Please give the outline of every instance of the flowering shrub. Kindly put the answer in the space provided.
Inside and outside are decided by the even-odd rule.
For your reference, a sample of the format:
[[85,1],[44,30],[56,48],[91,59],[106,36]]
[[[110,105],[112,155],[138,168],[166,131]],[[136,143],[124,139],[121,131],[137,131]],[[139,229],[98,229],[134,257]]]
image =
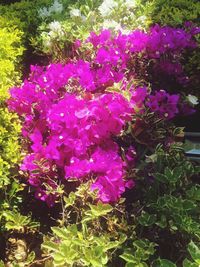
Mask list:
[[[51,5],[38,9],[38,14],[44,21],[38,29],[38,37],[33,42],[38,48],[40,50],[49,55],[52,55],[56,59],[63,60],[63,55],[65,58],[65,50],[70,50],[71,43],[78,39],[84,40],[88,37],[91,31],[98,31],[109,28],[116,32],[120,30],[124,33],[127,33],[137,27],[145,28],[150,22],[144,15],[144,6],[139,0],[138,2],[134,1],[109,0],[101,1],[80,1],[64,9],[63,7],[66,2],[61,0],[59,1],[54,1]],[[150,11],[150,4],[147,4],[146,10]],[[58,26],[57,27],[52,29],[52,23]],[[62,55],[57,55],[59,46],[59,51]],[[52,47],[56,52],[52,54]],[[61,30],[57,31],[58,27]],[[57,9],[54,9],[56,5]]]
[[[200,238],[199,221],[199,167],[186,159],[179,143],[183,138],[183,129],[174,127],[173,122],[179,116],[193,114],[198,107],[199,69],[199,33],[198,22],[199,2],[184,0],[178,1],[108,0],[88,1],[50,0],[22,1],[13,4],[0,6],[1,23],[0,36],[0,127],[0,194],[1,198],[0,217],[1,226],[6,245],[5,257],[1,239],[0,258],[4,258],[5,264],[20,266],[33,265],[68,266],[174,266],[199,265],[198,243]],[[55,62],[45,67],[32,66],[30,75],[19,88],[18,86],[20,71],[33,62],[39,63],[38,58],[32,55],[32,49],[49,57],[43,62]],[[42,243],[41,236],[35,238],[38,224],[33,222],[33,218],[40,221],[40,232],[44,237],[42,249],[38,249]],[[23,51],[22,42],[28,50],[23,65],[19,65]],[[9,86],[17,86],[10,89],[11,96],[6,104]],[[17,164],[23,157],[19,172]],[[8,246],[15,244],[14,253]],[[55,226],[50,235],[48,232],[51,226]],[[23,126],[19,127],[18,114]],[[10,113],[7,107],[8,102],[9,109],[17,113]]]
[[[0,239],[6,244],[0,252],[0,257],[7,265],[26,266],[44,265],[53,266],[148,266],[182,266],[198,265],[200,232],[199,227],[199,166],[186,158],[180,143],[184,137],[183,129],[175,127],[173,122],[179,120],[180,116],[193,114],[198,107],[199,101],[197,91],[199,87],[198,65],[199,51],[198,2],[190,0],[190,13],[186,10],[189,5],[189,0],[173,1],[114,0],[82,1],[55,0],[27,1],[22,0],[15,4],[0,6],[0,37],[0,59],[1,63],[0,72],[0,153],[0,194],[1,198],[0,217],[0,227],[4,232]],[[27,67],[34,62],[40,64],[41,56],[33,56],[33,50],[43,54],[44,62],[53,62],[45,67],[31,66],[29,78]],[[22,40],[27,49],[27,55],[20,66],[22,51]],[[18,87],[19,73],[24,69],[24,82]],[[10,98],[6,104],[7,90],[11,85]],[[19,126],[18,115],[23,126]],[[0,261],[0,266],[5,264]]]
[[[196,45],[196,49],[192,49],[181,50],[181,54],[177,55],[176,51],[167,49],[167,45],[173,46],[173,35],[176,36],[177,42],[181,47],[186,40],[182,35],[183,26],[188,20],[192,21],[198,25],[197,19],[199,10],[199,3],[195,1],[192,5],[188,0],[177,2],[171,1],[171,4],[160,1],[151,2],[145,1],[124,1],[118,0],[92,1],[78,2],[72,5],[67,8],[63,8],[65,3],[62,0],[53,2],[52,5],[46,6],[38,10],[39,15],[43,9],[47,11],[45,17],[42,14],[43,22],[38,29],[38,37],[32,40],[34,46],[38,47],[38,52],[41,51],[51,57],[54,61],[65,62],[67,58],[75,56],[73,44],[76,39],[83,40],[87,39],[91,31],[100,33],[102,29],[108,29],[116,33],[120,31],[123,34],[129,34],[134,29],[138,29],[148,31],[149,27],[157,23],[166,26],[165,19],[168,25],[177,26],[181,27],[176,31],[168,26],[162,28],[163,32],[155,33],[159,30],[154,28],[154,35],[152,40],[155,51],[150,55],[153,59],[149,63],[141,64],[147,59],[141,55],[137,60],[136,68],[138,73],[143,73],[145,80],[147,78],[144,72],[144,66],[149,66],[148,70],[151,77],[150,83],[156,83],[156,88],[165,88],[169,87],[172,91],[176,90],[183,91],[187,94],[191,93],[198,95],[199,76],[197,71],[199,59],[199,50]],[[53,5],[62,6],[63,11],[59,10],[59,15],[54,12],[47,12],[53,10]],[[193,35],[195,30],[194,24],[190,33]],[[190,32],[188,23],[186,31]],[[163,37],[166,32],[167,40]],[[141,68],[143,69],[138,69],[138,62]],[[187,12],[189,7],[192,12]],[[170,9],[170,12],[164,10],[166,9]],[[152,54],[156,52],[157,56]],[[154,66],[155,60],[157,64]]]
[[[41,18],[43,18],[43,22],[38,30],[39,35],[35,44],[45,53],[52,55],[52,46],[56,51],[56,47],[60,46],[60,54],[62,49],[69,49],[69,43],[72,43],[76,39],[86,39],[91,31],[99,31],[103,28],[109,28],[116,32],[120,30],[120,32],[127,33],[137,28],[144,29],[148,29],[150,25],[157,23],[164,25],[173,25],[171,26],[183,25],[184,22],[189,21],[197,22],[199,8],[199,4],[195,2],[190,5],[190,1],[186,0],[179,3],[172,1],[171,4],[160,1],[151,2],[138,0],[136,1],[107,0],[103,1],[79,1],[66,9],[63,9],[64,1],[61,0],[53,2],[51,6],[45,6],[39,9],[38,13]],[[56,31],[52,30],[50,26],[53,21],[57,22],[65,35],[61,35]],[[55,16],[57,9],[60,16]],[[192,12],[187,12],[189,7]],[[58,59],[61,60],[62,56]],[[54,53],[53,56],[57,56]]]
[[[124,173],[124,169],[123,162],[119,155],[119,148],[116,143],[112,140],[112,137],[120,134],[126,121],[130,121],[131,107],[127,100],[122,95],[115,93],[105,93],[101,95],[86,95],[84,96],[67,93],[63,88],[69,86],[67,82],[74,76],[70,73],[76,65],[68,65],[63,67],[60,65],[53,65],[48,68],[47,73],[42,73],[38,77],[38,69],[34,68],[34,72],[29,82],[25,82],[21,89],[16,88],[12,89],[11,94],[13,98],[10,101],[10,106],[20,114],[25,116],[23,131],[23,135],[31,139],[32,143],[30,148],[32,153],[25,158],[21,169],[30,172],[29,179],[30,184],[37,188],[36,196],[46,201],[51,205],[52,196],[45,193],[48,188],[56,189],[59,178],[59,173],[67,180],[70,178],[76,178],[81,181],[86,180],[89,175],[94,181],[92,188],[98,188],[100,193],[100,198],[104,201],[116,201],[124,191],[126,184],[123,179]],[[58,70],[60,79],[57,79]],[[84,66],[82,62],[80,66]],[[77,68],[77,72],[81,71]]]
[[[137,77],[130,65],[136,56],[140,53],[144,53],[146,58],[155,59],[160,58],[164,54],[172,52],[178,55],[184,49],[197,47],[191,33],[166,27],[162,28],[156,26],[148,33],[137,30],[127,35],[119,34],[115,36],[108,30],[103,31],[98,35],[92,32],[86,43],[86,47],[91,42],[94,52],[86,55],[87,61],[80,60],[72,61],[65,65],[57,64],[48,66],[45,71],[42,67],[32,67],[30,79],[25,81],[21,88],[14,88],[10,91],[12,97],[9,101],[10,108],[15,111],[24,118],[23,135],[29,140],[27,144],[29,153],[25,158],[20,170],[29,172],[29,183],[36,188],[36,197],[47,202],[51,207],[56,199],[58,187],[58,183],[73,179],[80,181],[92,180],[92,190],[97,189],[101,200],[105,202],[116,201],[130,184],[125,181],[125,165],[120,154],[120,148],[113,138],[120,135],[125,128],[127,122],[130,122],[135,112],[141,113],[145,107],[156,113],[161,118],[172,119],[178,112],[179,96],[169,94],[162,90],[148,97],[149,93],[147,88],[140,87],[136,89],[133,85],[128,85],[130,79]],[[111,90],[118,82],[121,94]],[[177,35],[181,40],[177,43]]]
[[[106,30],[99,35],[94,34],[92,33],[89,39],[96,51],[96,63],[104,65],[108,68],[109,64],[118,69],[118,78],[124,69],[128,69],[130,75],[137,79],[152,83],[155,87],[161,87],[163,84],[167,90],[171,89],[173,80],[176,86],[186,86],[190,79],[184,71],[181,60],[184,52],[195,49],[198,46],[192,36],[198,33],[199,29],[190,32],[180,29],[176,29],[169,27],[160,27],[157,25],[150,29],[148,33],[138,30],[136,30],[127,35],[123,35],[120,33],[116,38],[112,38],[112,33]],[[169,76],[170,78],[170,84],[169,81]]]
[[[36,48],[31,45],[32,40],[36,37],[36,30],[38,26],[42,23],[42,19],[38,15],[38,10],[44,6],[49,4],[53,1],[49,0],[33,1],[29,1],[23,0],[25,1],[16,1],[8,5],[0,5],[0,25],[4,27],[6,22],[7,28],[14,29],[13,32],[16,32],[16,29],[21,32],[21,43],[24,49],[23,56],[23,64],[18,67],[23,74],[27,75],[29,71],[29,67],[30,61],[35,63],[42,56],[38,55],[33,55],[33,51]],[[66,7],[66,5],[63,6]]]
[[[184,65],[184,58],[185,54],[198,50],[198,45],[194,37],[199,33],[199,29],[194,25],[184,29],[179,28],[163,27],[156,25],[147,32],[140,30],[136,30],[128,34],[124,34],[120,32],[113,38],[113,34],[111,30],[104,30],[99,34],[91,33],[88,39],[89,43],[85,44],[90,45],[91,42],[94,49],[92,50],[91,57],[87,58],[88,61],[96,56],[96,64],[100,64],[104,67],[99,70],[99,77],[102,71],[107,73],[107,77],[102,76],[106,84],[106,80],[117,82],[124,77],[123,73],[128,69],[129,73],[133,78],[143,82],[151,83],[156,88],[164,88],[168,90],[175,91],[183,90],[188,93],[194,82],[193,73],[189,72]],[[62,46],[58,49],[59,45],[54,49],[55,55],[58,59],[60,58],[77,56],[77,50],[80,46],[80,50],[84,47],[85,43],[81,46],[81,42],[77,41],[71,49],[71,53],[67,55],[59,52],[60,50],[63,51]],[[56,35],[57,33],[61,34],[64,39],[65,33],[60,24],[56,22],[50,24]],[[84,52],[84,56],[89,53],[88,50],[92,48],[86,46],[87,53]],[[112,64],[112,76],[109,77],[111,66]],[[101,81],[102,77],[95,80]],[[78,55],[80,55],[80,51],[78,50]]]

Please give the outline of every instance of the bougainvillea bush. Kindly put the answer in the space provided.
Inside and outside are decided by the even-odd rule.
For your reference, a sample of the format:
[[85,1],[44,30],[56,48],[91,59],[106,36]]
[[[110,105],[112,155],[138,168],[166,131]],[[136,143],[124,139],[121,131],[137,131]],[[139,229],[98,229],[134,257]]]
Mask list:
[[[109,30],[104,30],[98,35],[92,33],[88,40],[94,47],[94,52],[86,58],[91,61],[75,60],[65,65],[55,64],[49,65],[45,70],[41,67],[32,67],[30,78],[24,82],[21,88],[11,88],[11,98],[9,102],[9,107],[23,117],[23,136],[30,141],[26,144],[30,152],[25,158],[21,169],[29,172],[29,183],[36,187],[36,196],[52,205],[56,197],[51,191],[58,188],[58,181],[63,179],[94,180],[91,188],[98,189],[100,199],[105,202],[117,201],[130,183],[123,180],[126,163],[119,156],[120,148],[113,139],[123,133],[126,123],[133,120],[133,115],[142,114],[148,110],[155,113],[158,118],[169,120],[181,112],[191,113],[195,111],[177,95],[170,94],[163,90],[150,93],[151,88],[143,87],[136,87],[130,84],[137,74],[131,66],[139,53],[143,53],[147,61],[149,56],[155,58],[155,69],[161,65],[160,55],[172,52],[178,55],[183,49],[196,47],[196,43],[192,38],[192,34],[186,32],[165,27],[161,29],[157,26],[152,29],[150,35],[137,30],[128,35],[120,34],[114,37]],[[175,71],[175,78],[179,79],[182,72]],[[172,68],[180,65],[172,63]],[[167,46],[161,43],[169,42]],[[114,90],[118,86],[118,93]],[[138,74],[142,76],[143,72]],[[158,50],[159,44],[161,48]],[[122,148],[126,152],[126,148]]]
[[[151,26],[157,24],[165,26],[171,26],[183,29],[186,24],[188,28],[190,23],[199,24],[198,18],[200,10],[199,2],[186,0],[174,1],[144,1],[140,0],[134,1],[109,0],[101,1],[81,1],[71,4],[67,7],[65,1],[54,1],[50,4],[38,9],[38,17],[42,19],[42,24],[38,23],[37,36],[31,39],[32,43],[38,54],[45,54],[54,61],[59,62],[65,62],[68,57],[73,55],[73,44],[77,39],[82,41],[89,37],[91,31],[99,32],[103,29],[110,29],[114,32],[120,31],[124,34],[128,34],[135,29],[142,29],[147,32]],[[195,50],[184,53],[184,59],[182,62],[182,67],[174,66],[175,70],[171,65],[172,61],[176,61],[177,58],[166,58],[166,63],[162,65],[162,69],[168,70],[169,74],[176,72],[181,72],[181,68],[187,71],[186,75],[191,77],[192,82],[188,82],[188,86],[181,87],[181,91],[188,92],[199,95],[198,85],[199,83],[199,40],[198,46]]]
[[[197,70],[191,67],[194,55],[198,54],[198,41],[200,30],[196,22],[187,22],[183,19],[179,25],[172,23],[168,25],[151,24],[155,18],[145,24],[141,11],[149,9],[149,17],[155,5],[138,1],[88,1],[87,5],[82,1],[68,7],[68,1],[55,1],[38,7],[39,19],[29,18],[37,24],[41,21],[50,27],[51,47],[53,51],[53,58],[44,58],[44,62],[53,61],[46,65],[30,65],[29,75],[24,74],[23,83],[19,84],[14,75],[19,63],[18,58],[12,60],[13,73],[6,88],[10,86],[9,97],[2,97],[2,134],[0,146],[3,150],[5,164],[0,162],[0,174],[6,182],[2,183],[2,227],[3,237],[0,241],[2,266],[65,266],[162,267],[169,266],[198,267],[200,263],[200,223],[199,204],[200,198],[199,177],[200,169],[198,163],[190,161],[184,154],[184,129],[176,126],[174,122],[181,118],[190,117],[198,108],[199,101],[195,91]],[[106,27],[105,20],[109,21],[113,17],[122,27]],[[11,43],[13,55],[18,56],[17,51],[23,52],[15,43]],[[20,7],[21,2],[3,8],[17,12],[16,6]],[[130,17],[133,11],[140,19],[133,21]],[[27,50],[34,57],[33,51],[28,43]],[[0,71],[0,75],[6,79],[9,75]],[[32,44],[38,50],[38,45],[32,38]],[[81,30],[85,21],[85,35]],[[64,17],[65,22],[60,24],[59,19]],[[128,20],[124,21],[124,16],[127,12]],[[3,186],[7,186],[7,190],[3,193]],[[24,35],[31,38],[28,32]],[[66,34],[71,30],[70,37]],[[45,38],[43,33],[39,38]],[[26,58],[24,67],[28,63]]]

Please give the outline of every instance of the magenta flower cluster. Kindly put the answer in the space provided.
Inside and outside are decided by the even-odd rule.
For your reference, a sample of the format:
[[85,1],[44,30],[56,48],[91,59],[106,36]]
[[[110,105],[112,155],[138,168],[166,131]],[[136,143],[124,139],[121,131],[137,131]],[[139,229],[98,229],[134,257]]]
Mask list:
[[194,49],[198,46],[194,36],[199,33],[200,29],[192,26],[186,30],[179,28],[174,28],[166,26],[162,27],[156,25],[147,32],[140,30],[136,30],[129,34],[125,35],[120,32],[117,36],[113,36],[111,31],[107,30],[104,30],[98,35],[93,31],[87,41],[93,45],[94,50],[92,53],[92,60],[94,61],[97,72],[97,79],[99,83],[99,86],[110,84],[122,80],[125,76],[129,78],[137,76],[137,70],[133,69],[131,64],[135,57],[135,56],[139,55],[141,60],[145,59],[147,65],[153,62],[152,69],[156,76],[160,73],[174,77],[178,83],[183,84],[187,83],[189,79],[184,71],[181,61],[182,55],[185,51]]
[[[133,55],[141,52],[146,54],[150,58],[157,58],[167,52],[180,53],[184,49],[197,47],[192,34],[180,29],[154,26],[148,33],[137,30],[127,35],[119,34],[115,36],[108,30],[103,30],[99,35],[92,33],[88,40],[93,46],[93,53],[86,53],[85,59],[73,60],[66,65],[52,64],[45,68],[32,65],[29,79],[24,81],[21,87],[15,87],[10,90],[11,97],[8,103],[11,110],[17,112],[23,120],[22,134],[27,142],[28,153],[21,166],[21,170],[28,174],[28,181],[35,189],[35,196],[45,202],[50,206],[54,203],[57,197],[56,189],[60,183],[66,183],[72,180],[83,182],[90,180],[92,190],[97,189],[100,199],[104,202],[116,202],[125,191],[126,187],[131,187],[135,183],[126,180],[126,169],[134,167],[136,153],[133,145],[126,149],[127,153],[124,159],[121,155],[120,146],[113,140],[122,133],[127,122],[131,121],[133,114],[146,106],[163,118],[172,119],[178,112],[179,95],[170,95],[162,90],[150,96],[147,86],[136,88],[128,85],[134,75],[130,65]],[[120,93],[108,90],[114,83],[119,83],[122,93],[126,90],[132,95],[128,100]]]
[[126,186],[130,187],[130,182],[127,183],[124,178],[125,174],[125,165],[119,153],[119,147],[113,140],[113,136],[119,135],[123,129],[125,123],[131,119],[132,109],[130,104],[122,95],[117,93],[85,94],[71,93],[67,92],[67,87],[71,88],[71,83],[73,68],[80,64],[84,68],[86,64],[82,62],[74,65],[69,64],[65,66],[57,65],[50,65],[45,73],[41,67],[32,67],[32,72],[29,81],[25,81],[21,88],[14,88],[10,91],[12,97],[9,102],[10,107],[24,117],[23,134],[30,142],[29,154],[25,157],[20,169],[29,173],[29,183],[36,188],[36,196],[50,205],[52,205],[56,197],[52,192],[56,190],[58,182],[61,178],[67,180],[75,179],[83,182],[89,179],[93,180],[92,189],[98,189],[100,199],[105,202],[112,202],[117,200],[125,190]]
[[179,111],[178,107],[179,99],[179,95],[175,94],[176,95],[172,95],[168,94],[165,90],[156,91],[154,95],[150,95],[146,105],[154,112],[158,114],[161,118],[171,119],[175,117],[178,113]]

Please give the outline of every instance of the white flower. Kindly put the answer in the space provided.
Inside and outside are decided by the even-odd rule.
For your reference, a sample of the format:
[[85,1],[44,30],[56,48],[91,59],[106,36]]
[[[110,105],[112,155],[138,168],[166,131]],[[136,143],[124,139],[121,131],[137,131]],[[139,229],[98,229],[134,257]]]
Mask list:
[[112,20],[106,19],[105,21],[104,19],[103,25],[102,23],[103,28],[108,29],[110,28],[115,30],[116,31],[121,31],[122,34],[126,34],[125,35],[130,33],[130,31],[126,28],[122,27],[120,23],[119,23],[114,20]]
[[71,10],[70,11],[70,16],[73,17],[81,17],[82,15],[81,16],[81,11],[78,9],[73,9]]
[[103,28],[112,28],[116,30],[121,30],[121,25],[117,22],[113,20],[105,19],[107,20],[104,20],[103,24]]
[[113,0],[104,0],[104,2],[100,5],[98,9],[102,16],[105,17],[110,15],[113,9],[113,8],[117,6],[117,3]]
[[143,15],[144,16],[140,16],[137,20],[139,22],[144,24],[147,18],[147,17]]
[[60,23],[61,22],[55,21],[51,22],[49,25],[49,29],[56,32],[62,30],[62,27]]
[[85,17],[87,16],[81,15],[81,18],[83,22],[85,22],[87,18]]
[[56,21],[54,21],[50,23],[49,26],[50,31],[48,35],[52,38],[54,38],[58,36],[60,37],[64,35],[62,28],[62,24],[61,26],[60,22]]
[[44,7],[39,9],[38,13],[41,18],[45,18],[51,16],[53,12],[54,14],[54,12],[57,13],[61,13],[63,10],[63,6],[58,0],[54,0],[54,1],[53,5],[49,7],[50,8]]
[[57,13],[61,13],[63,10],[63,6],[58,0],[54,0],[54,1],[53,5],[49,7],[50,8],[44,7],[39,9],[38,13],[41,18],[45,18],[51,16],[53,12],[54,14],[54,12]]
[[189,94],[187,97],[187,100],[193,105],[198,105],[199,102],[197,97],[193,95]]
[[51,14],[49,10],[45,7],[41,8],[40,8],[38,12],[39,16],[39,17],[44,18],[49,17]]
[[58,0],[54,0],[54,1],[53,5],[49,8],[49,10],[52,14],[54,12],[57,13],[61,13],[63,10],[63,6]]
[[136,1],[134,0],[126,0],[125,3],[126,7],[129,8],[135,8],[136,6]]
[[131,31],[130,30],[126,28],[122,28],[121,30],[122,34],[127,35],[131,33]]

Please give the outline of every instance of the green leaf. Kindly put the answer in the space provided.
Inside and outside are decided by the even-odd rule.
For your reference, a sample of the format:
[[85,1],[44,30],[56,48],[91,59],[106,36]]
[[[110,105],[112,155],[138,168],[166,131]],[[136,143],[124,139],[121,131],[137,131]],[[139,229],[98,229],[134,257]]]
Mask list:
[[180,179],[183,174],[183,168],[181,167],[175,167],[173,171],[173,181],[176,182]]
[[95,254],[97,257],[100,257],[104,250],[103,251],[103,246],[99,246],[101,245],[98,246],[94,248]]
[[74,236],[78,234],[78,231],[77,226],[78,225],[74,224],[67,227],[67,235],[69,231],[70,233],[70,234],[74,235]]
[[60,246],[60,252],[64,255],[65,259],[66,262],[70,264],[73,262],[78,255],[78,253],[75,249],[76,247],[72,245],[73,241],[74,240],[68,240],[68,241],[64,243],[64,241]]
[[190,261],[187,259],[186,258],[183,262],[183,267],[199,267],[199,265],[195,263]]
[[170,182],[172,180],[173,176],[173,171],[168,167],[166,167],[164,171],[165,175],[166,176],[168,181]]
[[59,248],[58,244],[51,241],[45,241],[42,245],[43,248],[45,248],[50,251],[58,251],[59,249]]
[[54,234],[63,239],[67,239],[68,235],[67,230],[63,228],[53,227],[51,228]]
[[131,254],[127,252],[126,252],[121,255],[119,256],[127,262],[131,263],[135,263],[136,262],[136,258]]
[[148,226],[153,225],[156,221],[156,215],[152,215],[148,213],[143,211],[141,216],[139,217],[138,218],[139,223],[144,226]]
[[106,265],[109,259],[106,253],[102,253],[101,258],[101,263],[104,265]]
[[28,263],[32,263],[34,261],[35,257],[35,252],[33,251],[29,253],[28,256],[27,260],[25,261]]
[[122,244],[127,240],[127,235],[122,233],[120,234],[119,243]]
[[100,202],[96,205],[91,205],[91,204],[89,205],[91,210],[91,213],[96,217],[103,216],[112,211],[113,209],[113,207],[112,206],[108,204],[104,204]]
[[112,241],[111,243],[111,241],[104,246],[104,250],[105,252],[111,249],[118,247],[120,243],[117,241]]
[[195,201],[187,200],[187,199],[182,202],[183,204],[183,209],[186,210],[193,210],[198,206],[193,202]]
[[54,262],[55,266],[60,266],[58,267],[63,266],[64,266],[64,265],[66,261],[65,260],[65,256],[61,255],[58,251],[58,253],[55,253],[53,257],[54,258]]
[[125,267],[148,267],[148,265],[147,264],[143,262],[138,262],[140,263],[136,262],[138,263],[126,263]]
[[152,267],[176,267],[176,264],[175,264],[168,260],[164,259],[158,259],[153,262]]
[[199,174],[200,172],[200,166],[195,166],[194,170],[196,174]]
[[68,206],[73,206],[75,202],[76,198],[76,196],[74,192],[71,192],[68,197],[65,197],[64,195],[65,208],[70,207]]
[[191,241],[188,246],[188,250],[191,256],[194,261],[200,260],[200,250],[197,246],[193,241]]
[[138,249],[143,250],[143,253],[150,254],[154,254],[155,249],[154,249],[157,244],[154,243],[149,241],[148,239],[138,239],[140,240],[136,240],[133,242],[133,246],[137,248]]
[[102,267],[101,261],[100,263],[97,259],[90,259],[90,263],[91,263],[93,267]]
[[154,175],[157,180],[163,183],[167,183],[168,181],[168,177],[166,175],[159,173],[155,173]]
[[156,223],[156,225],[157,225],[163,229],[167,226],[167,222],[166,217],[165,215],[161,215],[160,221],[159,219]]
[[198,185],[196,185],[190,188],[190,189],[186,191],[187,196],[191,199],[193,200],[200,201],[200,186]]
[[129,262],[127,263],[126,263],[125,267],[136,267],[136,264],[134,263]]

